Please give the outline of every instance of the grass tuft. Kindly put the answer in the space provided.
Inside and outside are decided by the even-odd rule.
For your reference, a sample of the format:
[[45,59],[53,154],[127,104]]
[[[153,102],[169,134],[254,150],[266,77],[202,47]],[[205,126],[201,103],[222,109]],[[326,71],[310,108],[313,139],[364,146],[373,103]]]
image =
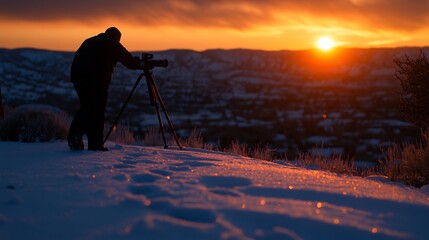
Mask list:
[[429,132],[422,132],[422,136],[421,140],[415,143],[395,145],[387,149],[383,160],[380,161],[381,169],[386,176],[393,181],[401,181],[411,186],[420,187],[429,183]]

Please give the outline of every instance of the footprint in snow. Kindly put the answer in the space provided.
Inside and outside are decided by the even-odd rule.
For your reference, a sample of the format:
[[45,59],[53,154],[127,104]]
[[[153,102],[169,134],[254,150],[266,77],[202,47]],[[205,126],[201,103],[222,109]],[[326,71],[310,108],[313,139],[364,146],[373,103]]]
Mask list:
[[210,192],[218,195],[226,196],[239,197],[240,195],[240,194],[232,190],[226,189],[214,189],[210,190]]
[[185,220],[190,222],[203,223],[215,223],[216,221],[216,216],[213,211],[205,209],[191,208],[185,208],[173,207],[166,213],[172,217],[179,219]]
[[161,177],[151,174],[136,174],[132,176],[132,178],[133,182],[140,183],[149,183],[154,182],[159,179],[161,179]]
[[189,171],[192,169],[188,166],[181,166],[173,165],[168,167],[169,170],[177,172]]
[[129,158],[135,158],[133,159],[137,158],[147,156],[149,155],[142,153],[129,153],[125,155]]
[[218,187],[223,188],[228,188],[243,187],[251,185],[251,180],[246,178],[229,176],[204,176],[200,178],[200,182],[209,188],[214,188]]
[[137,161],[133,160],[120,160],[120,162],[122,162],[124,164],[128,164],[132,165],[137,164]]
[[145,159],[140,159],[142,160],[137,160],[137,163],[142,164],[160,164],[162,163],[151,160]]
[[197,161],[193,161],[195,162],[184,162],[184,163],[169,165],[172,166],[180,166],[195,167],[199,167],[214,166],[215,164],[207,162]]
[[119,181],[129,181],[130,179],[130,177],[128,175],[124,174],[119,174],[112,177],[112,179]]
[[126,169],[135,168],[135,167],[134,165],[126,164],[114,164],[113,167],[119,169]]
[[166,177],[168,176],[172,176],[173,174],[173,172],[171,171],[160,169],[150,169],[149,171],[152,173],[161,175]]
[[161,197],[169,197],[172,195],[165,191],[164,191],[157,186],[153,185],[145,184],[147,185],[136,185],[138,186],[133,185],[129,187],[129,190],[132,194],[137,195],[143,195],[151,199]]

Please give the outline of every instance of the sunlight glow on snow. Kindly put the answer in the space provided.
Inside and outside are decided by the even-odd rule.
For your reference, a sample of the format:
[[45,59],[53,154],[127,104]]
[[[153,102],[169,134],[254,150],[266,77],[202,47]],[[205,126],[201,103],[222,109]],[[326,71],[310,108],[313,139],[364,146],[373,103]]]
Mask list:
[[[406,238],[413,239],[425,239],[427,233],[417,229],[428,229],[429,204],[426,195],[419,190],[394,184],[350,176],[342,176],[317,170],[294,167],[273,162],[268,162],[204,150],[189,149],[180,152],[154,147],[128,146],[108,143],[109,153],[86,153],[78,154],[65,151],[67,144],[63,142],[28,144],[0,142],[0,158],[14,161],[0,161],[0,179],[5,183],[6,191],[0,191],[0,198],[12,203],[26,206],[29,212],[11,211],[17,206],[8,204],[0,205],[0,234],[16,234],[18,239],[27,239],[20,230],[37,227],[44,238],[58,238],[70,233],[70,238],[77,239],[82,236],[91,239],[95,236],[99,239],[114,239],[119,235],[128,239],[173,239],[183,235],[192,232],[202,237],[220,239],[229,234],[235,239],[274,239],[269,237],[300,239],[329,239],[330,233],[317,230],[329,226],[341,231],[340,239],[368,239],[368,234],[375,234],[378,239]],[[307,232],[308,226],[302,225],[290,226],[289,222],[297,219],[311,222],[316,230]],[[64,232],[66,222],[79,227],[73,231]],[[73,214],[61,217],[57,212],[72,212]],[[23,183],[31,183],[31,188],[21,187]],[[254,225],[255,219],[261,220],[264,224]],[[18,219],[11,224],[3,219]],[[80,216],[95,216],[89,220]],[[15,194],[23,197],[16,200]],[[89,232],[85,224],[92,227]],[[84,201],[97,208],[89,207]]]

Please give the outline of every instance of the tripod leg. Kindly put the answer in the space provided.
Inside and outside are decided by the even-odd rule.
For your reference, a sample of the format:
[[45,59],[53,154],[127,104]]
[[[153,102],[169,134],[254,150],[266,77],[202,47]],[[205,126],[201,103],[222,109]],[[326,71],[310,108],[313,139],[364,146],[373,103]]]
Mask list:
[[[171,119],[170,119],[163,102],[160,94],[155,84],[150,70],[145,70],[145,74],[148,87],[152,104],[153,106],[155,102],[155,106],[157,111],[159,121],[162,129],[164,129],[159,112],[159,108],[158,101],[161,105],[161,107],[166,117],[170,127],[172,129],[173,135],[179,148],[182,150],[183,148],[180,143],[177,135],[172,123]],[[164,131],[163,130],[163,135],[165,144],[165,148],[167,148],[167,145],[165,141]]]
[[161,105],[161,107],[165,115],[169,125],[173,133],[173,135],[178,146],[181,151],[183,148],[180,143],[174,127],[170,118],[167,112],[166,108],[164,104],[161,96],[155,84],[153,82],[153,89],[156,95],[156,97],[159,101]]
[[164,125],[163,124],[162,119],[160,115],[159,106],[159,105],[156,101],[155,106],[155,107],[157,114],[158,120],[160,127],[160,131],[161,131],[164,143],[164,148],[167,149],[168,147],[165,135]]
[[144,75],[145,74],[141,73],[133,87],[132,90],[127,98],[120,111],[116,117],[114,122],[110,128],[108,133],[104,139],[103,144],[106,142],[112,131],[116,125],[121,115],[125,109],[125,108],[134,92],[139,83],[141,79]]

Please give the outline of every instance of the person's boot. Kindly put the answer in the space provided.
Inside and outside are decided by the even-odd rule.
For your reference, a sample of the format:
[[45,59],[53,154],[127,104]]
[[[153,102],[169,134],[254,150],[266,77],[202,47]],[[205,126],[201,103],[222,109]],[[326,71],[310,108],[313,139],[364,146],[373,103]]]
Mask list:
[[68,141],[68,145],[70,149],[70,150],[75,151],[80,151],[84,150],[84,146],[83,142],[82,137],[76,136],[68,136],[67,141]]

